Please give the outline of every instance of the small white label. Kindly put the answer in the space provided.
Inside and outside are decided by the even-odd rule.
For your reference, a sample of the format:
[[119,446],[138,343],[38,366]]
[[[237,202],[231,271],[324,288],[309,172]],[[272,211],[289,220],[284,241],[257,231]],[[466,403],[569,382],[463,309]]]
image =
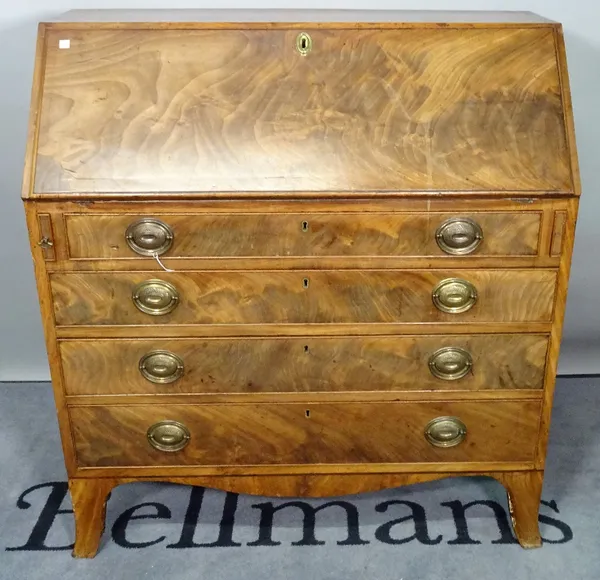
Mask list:
[[69,49],[70,47],[70,39],[60,39],[59,42],[59,49]]

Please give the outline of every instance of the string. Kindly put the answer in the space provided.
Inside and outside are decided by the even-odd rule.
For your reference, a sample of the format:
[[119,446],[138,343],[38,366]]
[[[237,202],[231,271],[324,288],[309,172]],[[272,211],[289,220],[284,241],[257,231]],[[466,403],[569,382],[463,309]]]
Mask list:
[[171,273],[175,272],[175,270],[170,269],[166,267],[165,266],[161,261],[159,257],[158,253],[154,252],[153,255],[153,256],[162,269],[166,272],[170,272]]

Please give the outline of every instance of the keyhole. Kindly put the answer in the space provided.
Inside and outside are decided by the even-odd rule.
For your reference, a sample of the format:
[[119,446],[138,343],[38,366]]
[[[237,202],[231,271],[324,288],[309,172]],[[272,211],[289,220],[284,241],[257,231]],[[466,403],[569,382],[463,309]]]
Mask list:
[[305,409],[305,414],[306,418],[310,418],[310,411],[308,408],[306,411]]
[[309,353],[309,346],[307,345],[304,346],[304,351],[305,353]]
[[308,278],[304,278],[303,281],[303,288],[307,289],[309,286],[309,280]]
[[296,49],[302,56],[306,56],[311,50],[312,46],[312,40],[309,34],[302,32],[296,38]]
[[307,221],[303,221],[302,224],[302,230],[303,232],[307,232],[309,228],[309,225]]

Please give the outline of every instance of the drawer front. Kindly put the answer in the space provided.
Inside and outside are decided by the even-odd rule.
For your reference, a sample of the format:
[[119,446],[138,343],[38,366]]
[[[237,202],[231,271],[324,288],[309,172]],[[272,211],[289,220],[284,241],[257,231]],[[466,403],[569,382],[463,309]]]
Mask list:
[[[551,320],[556,278],[555,271],[529,270],[442,271],[438,270],[370,270],[282,272],[231,272],[199,271],[182,274],[161,273],[159,283],[152,282],[157,274],[143,272],[129,273],[56,273],[51,275],[56,323],[60,325],[104,325],[159,324],[370,323],[417,322],[456,323],[477,322],[547,322]],[[443,312],[434,304],[432,296],[441,283],[453,279],[461,280],[459,291],[446,284],[444,292],[446,305],[456,298],[471,309],[456,313]],[[170,312],[154,316],[139,308],[154,309],[152,300],[160,305],[153,312]],[[473,300],[461,291],[476,292],[477,300]],[[134,304],[133,295],[137,296],[139,307]]]
[[[83,467],[118,466],[327,464],[463,462],[529,462],[533,460],[538,430],[540,402],[490,402],[434,403],[353,403],[339,404],[191,405],[83,406],[70,408],[78,465]],[[436,447],[426,439],[424,432],[431,420],[445,416],[457,417],[466,428],[466,436],[461,443],[459,437],[452,437],[453,447]],[[150,444],[148,436],[150,428],[164,421],[175,421],[178,425],[166,438],[157,436],[158,426],[151,430],[153,440],[166,446],[188,442],[183,449],[172,451],[157,449]]]
[[325,392],[360,391],[534,389],[542,389],[548,338],[542,335],[488,335],[474,336],[457,335],[453,336],[429,336],[256,338],[252,339],[228,338],[198,339],[104,340],[64,341],[60,343],[65,388],[68,395],[135,394]]
[[[453,254],[478,257],[537,256],[541,216],[539,212],[419,213],[381,213],[329,214],[308,212],[291,214],[205,214],[189,215],[173,214],[137,215],[65,215],[70,257],[74,259],[122,259],[139,257],[153,251],[168,257],[188,258],[199,257],[272,257],[341,256],[442,257]],[[145,247],[136,246],[135,236],[152,235]],[[444,235],[453,246],[437,242]],[[168,244],[164,241],[165,230],[173,237]],[[127,243],[127,234],[134,242]]]
[[140,192],[335,192],[454,191],[568,191],[572,189],[554,34],[552,28],[441,28],[385,30],[375,28],[334,30],[309,28],[313,49],[305,56],[297,49],[298,30],[92,30],[69,30],[70,50],[60,50],[61,30],[47,31],[35,182],[35,192],[135,193]]

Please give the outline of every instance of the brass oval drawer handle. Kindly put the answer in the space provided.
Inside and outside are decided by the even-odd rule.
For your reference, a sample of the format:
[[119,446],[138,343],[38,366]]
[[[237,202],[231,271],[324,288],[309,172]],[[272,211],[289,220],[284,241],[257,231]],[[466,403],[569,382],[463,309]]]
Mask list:
[[470,218],[465,218],[455,217],[447,220],[440,225],[437,230],[435,235],[436,241],[441,250],[450,255],[465,255],[473,253],[480,245],[483,240],[483,231],[479,224]]
[[478,298],[478,294],[474,285],[466,280],[455,278],[450,278],[441,281],[434,289],[432,295],[433,302],[436,308],[444,313],[456,314],[465,312],[471,309],[476,303]]
[[152,218],[143,218],[129,225],[126,231],[125,236],[127,243],[132,250],[138,254],[145,256],[162,255],[170,249],[174,239],[174,234],[170,226],[159,220]]
[[456,446],[463,442],[467,434],[467,429],[464,423],[456,417],[443,416],[445,417],[438,417],[430,421],[425,428],[425,436],[428,442],[433,446],[443,448],[447,448]]
[[461,379],[469,373],[473,365],[472,357],[466,350],[456,347],[443,347],[432,354],[428,362],[429,370],[433,376],[440,379],[449,381]]
[[177,289],[170,283],[157,279],[153,279],[142,282],[135,287],[132,294],[132,299],[136,307],[142,312],[156,316],[168,314],[176,308],[179,302],[179,295]]
[[183,376],[184,372],[184,365],[183,361],[180,357],[169,351],[163,350],[155,350],[144,355],[139,362],[139,368],[140,372],[145,379],[153,383],[160,384],[166,384],[174,382]]
[[151,446],[158,450],[168,452],[175,452],[183,449],[189,443],[191,436],[187,427],[183,424],[179,422],[171,420],[166,420],[153,424],[147,431],[147,438]]

